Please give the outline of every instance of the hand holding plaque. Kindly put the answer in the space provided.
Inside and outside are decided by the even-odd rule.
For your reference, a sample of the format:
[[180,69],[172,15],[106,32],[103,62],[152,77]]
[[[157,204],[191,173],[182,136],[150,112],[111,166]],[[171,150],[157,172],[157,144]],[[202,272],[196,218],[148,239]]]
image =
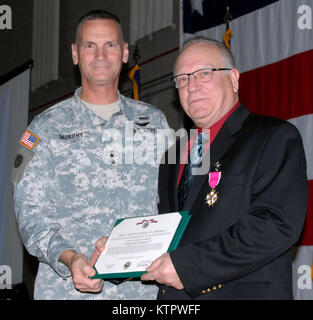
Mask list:
[[95,265],[96,274],[94,278],[110,279],[115,278],[120,278],[139,277],[146,272],[146,268],[156,259],[164,253],[176,249],[182,235],[190,219],[188,212],[176,212],[172,213],[122,219],[118,219],[108,239],[104,250],[100,255]]

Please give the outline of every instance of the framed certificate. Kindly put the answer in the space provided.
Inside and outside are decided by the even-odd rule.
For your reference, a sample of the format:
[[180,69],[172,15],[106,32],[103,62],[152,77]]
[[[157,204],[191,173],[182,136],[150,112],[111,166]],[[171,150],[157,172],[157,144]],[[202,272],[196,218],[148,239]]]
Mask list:
[[96,274],[93,278],[111,279],[122,278],[134,278],[139,277],[146,272],[146,268],[156,259],[165,253],[176,249],[177,246],[191,217],[187,211],[154,215],[121,219],[117,220],[113,229],[106,243],[106,247],[99,257],[95,265]]

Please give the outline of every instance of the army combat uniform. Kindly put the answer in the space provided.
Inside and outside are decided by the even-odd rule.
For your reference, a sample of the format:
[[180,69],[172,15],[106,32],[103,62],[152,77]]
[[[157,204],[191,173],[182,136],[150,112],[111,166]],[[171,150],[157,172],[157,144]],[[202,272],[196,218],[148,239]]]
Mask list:
[[103,236],[108,236],[116,219],[126,217],[157,214],[157,195],[158,161],[144,161],[145,156],[157,157],[155,140],[158,130],[169,127],[163,113],[148,104],[130,99],[119,94],[120,111],[114,114],[109,121],[102,119],[88,109],[79,99],[80,87],[73,97],[60,103],[43,112],[33,120],[27,131],[28,136],[22,142],[16,158],[13,176],[15,191],[14,198],[16,215],[21,236],[28,251],[39,259],[39,267],[35,283],[34,298],[40,299],[156,299],[157,286],[136,281],[127,281],[118,285],[105,281],[103,290],[100,294],[82,293],[75,289],[69,269],[58,260],[62,252],[69,249],[85,254],[89,259],[95,248],[95,241]]

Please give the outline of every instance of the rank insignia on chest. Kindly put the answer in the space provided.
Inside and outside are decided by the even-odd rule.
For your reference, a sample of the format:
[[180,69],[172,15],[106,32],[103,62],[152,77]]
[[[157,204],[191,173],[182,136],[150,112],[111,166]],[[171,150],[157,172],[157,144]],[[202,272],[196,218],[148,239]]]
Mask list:
[[135,124],[141,127],[147,126],[151,121],[151,117],[149,116],[139,116],[135,122]]
[[205,199],[205,201],[210,207],[214,205],[218,200],[219,199],[219,195],[216,189],[215,189],[218,184],[219,184],[221,177],[221,171],[212,171],[214,172],[209,172],[208,181],[208,183],[211,189],[207,195]]
[[19,142],[26,147],[31,150],[33,150],[33,149],[39,140],[39,137],[34,134],[28,130],[27,129]]

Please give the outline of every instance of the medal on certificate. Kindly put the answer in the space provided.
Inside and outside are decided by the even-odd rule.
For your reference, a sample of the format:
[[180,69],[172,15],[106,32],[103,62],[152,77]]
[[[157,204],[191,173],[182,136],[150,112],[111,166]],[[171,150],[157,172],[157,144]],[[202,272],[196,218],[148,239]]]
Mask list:
[[214,172],[209,172],[208,183],[211,188],[210,192],[207,195],[205,199],[205,201],[209,206],[213,206],[218,200],[219,196],[218,193],[215,188],[219,183],[221,176],[221,171],[212,171]]
[[90,278],[97,279],[106,279],[114,284],[118,284],[132,278],[137,278],[146,272],[146,268],[156,259],[165,253],[175,250],[191,217],[186,210],[181,212],[174,212],[148,216],[147,215],[136,217],[123,218],[117,220],[107,240],[105,248],[101,253],[94,267],[96,274]]

